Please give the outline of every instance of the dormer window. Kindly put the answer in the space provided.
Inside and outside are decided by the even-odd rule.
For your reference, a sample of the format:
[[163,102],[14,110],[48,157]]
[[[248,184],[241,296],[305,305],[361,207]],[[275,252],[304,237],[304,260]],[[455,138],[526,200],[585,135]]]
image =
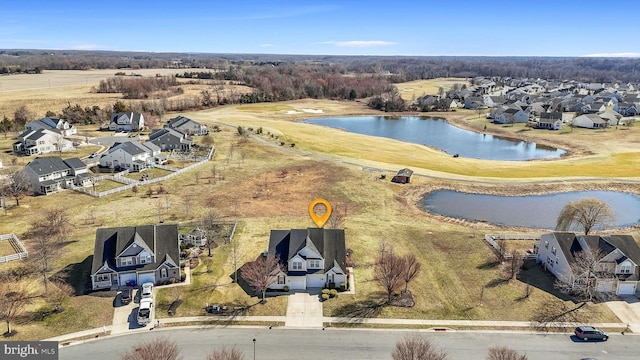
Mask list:
[[309,260],[309,268],[312,269],[317,269],[321,268],[321,261],[317,259],[313,259]]
[[301,270],[303,269],[302,262],[297,260],[296,260],[292,262],[292,270]]

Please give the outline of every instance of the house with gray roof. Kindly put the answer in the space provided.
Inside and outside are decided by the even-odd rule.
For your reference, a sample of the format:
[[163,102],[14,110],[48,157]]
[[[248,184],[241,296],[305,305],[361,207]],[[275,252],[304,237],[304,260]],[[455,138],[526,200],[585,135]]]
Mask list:
[[68,136],[73,135],[77,133],[77,128],[66,120],[60,118],[52,117],[46,117],[41,119],[29,122],[25,124],[25,129],[29,130],[48,129],[56,129],[60,131],[64,136]]
[[28,128],[18,135],[17,141],[13,145],[13,151],[17,154],[21,154],[30,156],[44,154],[59,151],[67,151],[73,149],[73,142],[66,139],[61,131],[57,129],[50,129],[42,128],[34,129]]
[[163,151],[169,151],[174,150],[188,152],[191,148],[193,144],[193,140],[189,139],[186,133],[171,128],[163,128],[165,129],[160,129],[154,132],[149,135],[149,141],[159,147]]
[[23,170],[32,185],[33,193],[47,195],[65,189],[69,189],[75,187],[82,187],[90,185],[91,181],[91,177],[88,171],[87,165],[78,158],[72,158],[64,160],[58,157],[53,157],[41,158],[39,157],[28,163]]
[[95,244],[91,274],[90,274],[92,290],[111,289],[116,289],[121,286],[136,286],[149,282],[157,285],[180,280],[178,229],[178,224],[159,224],[124,227],[100,228],[96,230]]
[[270,289],[282,289],[286,286],[292,290],[303,290],[311,288],[339,288],[341,283],[347,284],[346,252],[345,243],[345,234],[343,229],[306,228],[308,229],[276,230],[271,229],[268,254],[276,256],[281,263],[284,270],[272,275],[278,277]]
[[111,115],[111,119],[109,125],[109,131],[123,131],[127,132],[132,131],[138,131],[144,129],[144,118],[143,114],[139,113],[131,112],[119,112]]
[[534,127],[539,129],[560,130],[562,127],[563,122],[562,117],[562,112],[544,112],[540,114],[539,118],[535,123]]
[[585,114],[575,117],[572,121],[572,125],[576,127],[589,128],[593,129],[600,128],[604,128],[609,127],[608,120],[604,119],[596,114]]
[[207,127],[189,118],[180,115],[171,119],[165,124],[164,128],[171,128],[179,131],[183,133],[191,136],[196,135],[207,135],[208,131]]
[[[577,235],[571,232],[555,232],[541,235],[541,239],[534,248],[537,255],[537,262],[542,265],[560,281],[575,289],[580,289],[595,282],[593,287],[596,292],[614,293],[618,295],[635,295],[638,291],[638,285],[640,278],[640,249],[632,235]],[[597,262],[596,267],[601,274],[594,274],[594,269],[582,269],[583,264],[578,258],[591,255]]]
[[166,156],[161,153],[161,148],[149,141],[143,143],[134,140],[120,143],[116,143],[105,153],[100,158],[99,166],[115,169],[125,169],[133,172],[142,171],[157,164],[164,164],[167,160]]

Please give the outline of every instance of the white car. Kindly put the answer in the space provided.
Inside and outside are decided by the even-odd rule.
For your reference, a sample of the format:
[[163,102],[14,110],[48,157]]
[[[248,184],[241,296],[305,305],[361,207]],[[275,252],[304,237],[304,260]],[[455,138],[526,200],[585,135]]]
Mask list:
[[153,304],[152,300],[148,298],[143,298],[145,299],[141,299],[140,304],[137,315],[137,323],[141,326],[145,326],[151,322]]
[[147,299],[145,298],[152,299],[153,295],[153,283],[147,282],[142,285],[141,292],[141,299]]

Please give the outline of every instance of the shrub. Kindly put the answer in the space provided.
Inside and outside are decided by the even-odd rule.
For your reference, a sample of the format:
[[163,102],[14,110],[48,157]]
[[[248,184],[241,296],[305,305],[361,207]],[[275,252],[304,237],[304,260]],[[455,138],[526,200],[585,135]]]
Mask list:
[[288,292],[289,291],[289,287],[285,285],[283,288],[283,291]]
[[182,272],[181,275],[180,280],[181,278],[181,282],[184,282],[186,279],[186,273]]
[[337,290],[335,289],[331,289],[329,293],[330,297],[332,297],[332,298],[336,296],[337,294]]
[[322,294],[329,294],[330,290],[325,288],[326,289],[322,289]]
[[324,301],[328,300],[330,296],[328,295],[330,294],[323,293],[321,296],[322,301]]
[[335,286],[335,282],[330,282],[328,285],[329,289],[335,289],[336,285]]
[[346,291],[346,284],[345,282],[341,282],[339,285],[341,291]]

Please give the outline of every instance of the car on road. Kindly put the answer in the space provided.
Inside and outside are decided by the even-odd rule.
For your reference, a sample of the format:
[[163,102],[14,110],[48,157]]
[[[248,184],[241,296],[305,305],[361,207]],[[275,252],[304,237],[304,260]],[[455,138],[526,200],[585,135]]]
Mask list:
[[145,326],[151,322],[151,318],[153,305],[152,299],[148,298],[140,299],[140,304],[138,309],[137,318],[137,323],[141,326]]
[[576,337],[582,340],[600,340],[605,341],[609,339],[607,333],[600,329],[596,328],[592,326],[580,326],[575,328],[575,333]]
[[141,294],[140,298],[143,299],[147,298],[151,299],[153,296],[153,283],[148,282],[143,284],[141,290]]
[[99,153],[95,152],[93,153],[88,157],[91,158],[95,158],[99,155],[97,154]]
[[133,293],[133,289],[130,287],[124,287],[120,293],[120,298],[121,304],[125,305],[130,303],[133,297],[132,295]]

